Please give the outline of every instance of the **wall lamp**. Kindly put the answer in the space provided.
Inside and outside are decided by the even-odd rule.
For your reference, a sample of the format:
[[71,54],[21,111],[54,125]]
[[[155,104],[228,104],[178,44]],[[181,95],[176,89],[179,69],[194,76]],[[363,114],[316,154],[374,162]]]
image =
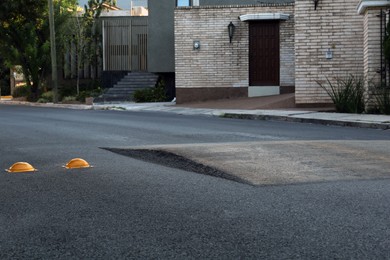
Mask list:
[[193,49],[195,50],[199,50],[200,48],[200,41],[193,41]]
[[314,4],[314,10],[316,10],[319,2],[319,0],[313,0]]
[[228,26],[228,31],[230,42],[231,43],[232,43],[232,39],[234,34],[235,28],[235,26],[231,21]]

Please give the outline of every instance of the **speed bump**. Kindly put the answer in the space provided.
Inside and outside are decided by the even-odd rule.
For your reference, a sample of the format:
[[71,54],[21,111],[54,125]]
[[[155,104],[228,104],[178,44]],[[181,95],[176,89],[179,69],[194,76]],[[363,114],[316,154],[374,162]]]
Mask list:
[[14,163],[9,169],[6,169],[6,171],[12,173],[27,172],[31,172],[38,171],[32,165],[26,162],[16,162],[18,163]]
[[75,158],[71,160],[64,166],[67,169],[73,169],[84,168],[88,168],[92,167],[86,160],[79,158]]

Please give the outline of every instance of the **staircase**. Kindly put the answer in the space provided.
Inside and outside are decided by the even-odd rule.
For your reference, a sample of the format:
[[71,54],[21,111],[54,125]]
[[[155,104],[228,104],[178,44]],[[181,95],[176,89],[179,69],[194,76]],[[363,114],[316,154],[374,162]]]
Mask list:
[[158,76],[154,74],[146,72],[131,72],[126,75],[118,82],[111,88],[107,89],[104,94],[94,99],[94,102],[115,102],[132,101],[133,94],[136,90],[148,88],[155,87],[158,79]]

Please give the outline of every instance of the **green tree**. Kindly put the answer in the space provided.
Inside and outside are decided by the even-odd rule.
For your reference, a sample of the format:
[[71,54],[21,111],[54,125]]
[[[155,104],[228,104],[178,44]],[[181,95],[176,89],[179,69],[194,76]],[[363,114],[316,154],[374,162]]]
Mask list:
[[10,67],[11,66],[20,64],[27,81],[27,85],[31,87],[32,91],[36,93],[41,82],[41,77],[48,61],[48,56],[49,44],[45,37],[46,31],[44,18],[44,14],[47,13],[46,4],[46,0],[31,0],[19,1],[5,0],[0,2],[0,8],[3,12],[0,12],[0,53]]
[[[21,0],[17,1],[11,0],[2,0],[0,3],[0,38],[0,53],[9,67],[16,65],[21,65],[23,74],[25,75],[27,86],[31,87],[33,95],[37,98],[39,88],[46,77],[50,72],[50,50],[48,12],[48,7],[47,0]],[[76,0],[57,0],[55,3],[55,11],[56,27],[61,27],[69,15],[69,9],[76,4]]]
[[78,71],[81,70],[86,62],[94,66],[97,66],[97,60],[103,54],[100,46],[101,38],[101,31],[98,29],[97,22],[102,12],[104,3],[110,3],[110,0],[89,0],[87,4],[84,7],[84,12],[81,14],[75,12],[73,18],[69,20],[68,27],[68,32],[64,34],[68,36],[68,40],[64,40],[64,42],[72,42],[75,44],[75,48],[68,48],[64,46],[67,51],[71,50],[73,56],[77,56],[76,90],[78,95],[80,92],[80,77]]
[[0,55],[0,95],[10,95],[10,70],[6,65],[5,67],[3,59]]

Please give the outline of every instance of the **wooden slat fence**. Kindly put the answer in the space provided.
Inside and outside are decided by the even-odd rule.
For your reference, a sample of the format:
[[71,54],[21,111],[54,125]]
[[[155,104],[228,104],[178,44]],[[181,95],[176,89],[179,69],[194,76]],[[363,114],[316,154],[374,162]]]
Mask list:
[[103,71],[147,71],[147,28],[148,30],[147,18],[143,19],[139,17],[135,18],[129,17],[124,18],[112,19],[103,20]]
[[94,48],[98,51],[98,46],[102,46],[103,53],[101,57],[97,58],[92,64],[87,61],[84,62],[83,69],[77,69],[77,45],[73,42],[69,42],[63,58],[63,73],[65,79],[76,78],[78,73],[80,79],[89,79],[100,78],[102,71],[147,71],[147,41],[148,21],[147,17],[121,17],[117,18],[102,19],[101,23],[102,35],[102,43],[93,43],[97,46]]

